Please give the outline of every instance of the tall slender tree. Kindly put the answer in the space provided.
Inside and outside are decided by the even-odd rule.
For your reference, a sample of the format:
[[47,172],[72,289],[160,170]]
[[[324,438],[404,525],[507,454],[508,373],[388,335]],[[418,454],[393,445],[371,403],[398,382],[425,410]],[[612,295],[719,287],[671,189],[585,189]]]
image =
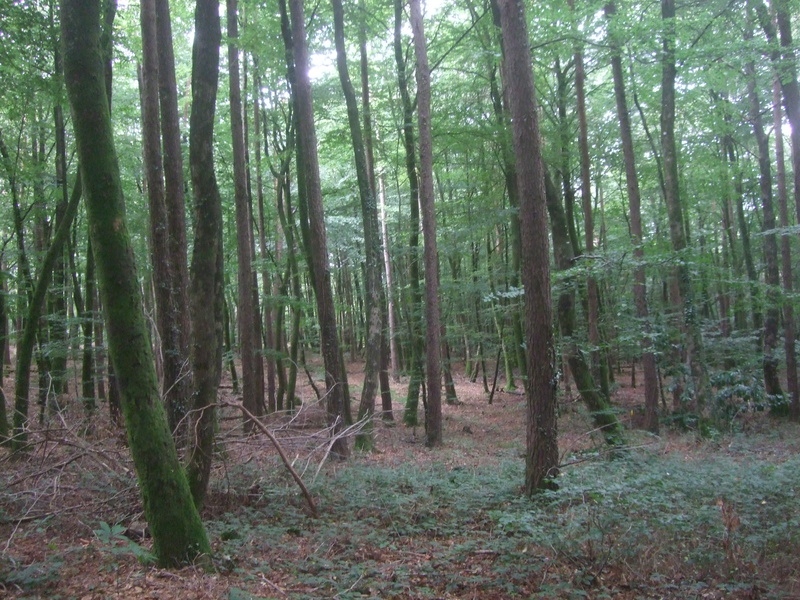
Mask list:
[[[233,155],[234,185],[236,204],[237,254],[238,262],[237,280],[238,294],[238,325],[242,372],[243,403],[250,413],[257,416],[263,413],[263,384],[259,387],[258,383],[264,379],[258,375],[263,372],[263,363],[256,353],[258,327],[255,320],[260,318],[256,307],[252,263],[253,238],[245,154],[244,127],[239,68],[238,29],[238,0],[227,0],[228,63],[229,67],[229,91]],[[245,416],[246,427],[249,431],[252,425]]]
[[619,123],[630,218],[631,238],[634,247],[633,254],[637,262],[634,272],[633,292],[636,315],[643,327],[643,334],[641,339],[642,357],[645,391],[645,428],[654,433],[659,431],[658,411],[659,386],[656,359],[652,344],[649,321],[649,311],[647,302],[646,273],[644,264],[643,233],[641,211],[641,198],[628,105],[625,90],[625,83],[619,39],[615,31],[614,17],[616,10],[614,2],[608,2],[605,6],[605,15],[610,20],[609,43],[611,50],[611,60],[617,115]]
[[[310,231],[313,235],[314,244],[307,244],[307,250],[310,256],[319,323],[327,393],[327,408],[329,423],[335,437],[343,429],[347,414],[345,404],[349,405],[346,374],[340,351],[331,281],[323,207],[316,136],[309,70],[303,4],[303,0],[289,0],[290,8],[295,71],[294,96],[297,114],[298,154],[301,158],[302,174],[306,198]],[[345,458],[350,452],[345,438],[337,437],[331,449],[334,454]]]
[[425,410],[426,445],[432,447],[442,444],[442,412],[441,403],[442,381],[441,358],[441,324],[439,300],[439,270],[436,233],[436,216],[434,202],[433,147],[431,128],[431,101],[430,70],[427,53],[427,46],[420,0],[410,0],[410,20],[413,34],[416,59],[417,105],[420,162],[419,169],[420,183],[419,192],[424,240],[426,353],[426,370],[427,402]]
[[528,382],[526,389],[527,410],[526,459],[525,492],[529,495],[542,488],[552,487],[558,467],[555,370],[555,350],[552,329],[552,316],[545,188],[535,89],[533,83],[530,48],[523,0],[498,0],[505,63],[504,67],[512,127],[520,201],[520,220],[522,235],[522,279],[525,290],[525,305]]
[[361,208],[366,263],[365,268],[365,286],[367,326],[365,351],[366,357],[364,381],[357,419],[369,419],[363,433],[357,437],[356,445],[365,450],[370,450],[373,446],[371,418],[375,409],[375,398],[379,388],[379,378],[381,366],[383,325],[382,316],[382,250],[376,198],[369,171],[370,167],[359,112],[357,97],[348,72],[344,30],[344,11],[341,0],[332,0],[338,72],[346,103],[348,120],[352,143]]
[[222,233],[222,205],[214,169],[214,131],[216,100],[219,80],[219,51],[221,36],[218,0],[197,0],[195,11],[192,62],[192,104],[190,120],[189,154],[193,195],[194,237],[189,289],[191,324],[190,359],[193,377],[191,439],[187,471],[195,506],[202,507],[207,489],[212,461],[217,395],[222,367],[224,287]]

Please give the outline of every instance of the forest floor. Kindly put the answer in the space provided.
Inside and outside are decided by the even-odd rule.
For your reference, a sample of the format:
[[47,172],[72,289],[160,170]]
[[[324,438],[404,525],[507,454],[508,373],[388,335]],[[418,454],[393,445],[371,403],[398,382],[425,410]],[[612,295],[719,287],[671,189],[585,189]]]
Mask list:
[[[740,416],[730,432],[665,431],[657,438],[632,428],[641,402],[641,389],[626,387],[630,374],[621,377],[613,399],[628,427],[626,452],[608,454],[578,399],[563,395],[559,417],[561,469],[559,489],[528,500],[523,497],[525,398],[520,392],[498,391],[491,406],[482,384],[456,376],[460,404],[444,407],[444,447],[431,450],[424,446],[424,430],[400,425],[406,380],[394,384],[395,427],[376,421],[377,452],[355,454],[347,461],[326,460],[322,414],[307,383],[298,394],[307,401],[295,417],[271,415],[267,421],[313,494],[320,516],[314,517],[265,435],[243,436],[235,408],[222,409],[217,459],[204,517],[214,550],[214,570],[191,567],[170,571],[153,567],[124,432],[111,426],[104,411],[91,432],[85,433],[78,401],[31,434],[32,450],[20,458],[0,449],[0,598],[97,599],[175,599],[455,598],[491,600],[505,598],[733,599],[800,598],[800,427],[759,413]],[[351,365],[351,394],[358,399],[360,365]],[[229,381],[223,395],[234,400]],[[321,382],[319,365],[313,375]]]

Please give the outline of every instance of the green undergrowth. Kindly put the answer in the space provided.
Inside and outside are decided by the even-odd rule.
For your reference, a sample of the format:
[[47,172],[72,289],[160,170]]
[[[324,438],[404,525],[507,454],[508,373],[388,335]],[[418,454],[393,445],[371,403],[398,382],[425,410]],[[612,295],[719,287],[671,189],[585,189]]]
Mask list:
[[798,577],[795,557],[800,549],[800,456],[762,458],[745,443],[729,453],[714,446],[697,457],[639,451],[611,461],[588,461],[563,469],[558,489],[529,500],[521,497],[522,465],[520,459],[479,468],[407,465],[396,469],[354,463],[320,478],[313,489],[322,517],[307,518],[300,495],[280,477],[261,479],[258,495],[245,506],[225,513],[209,523],[221,568],[240,578],[243,587],[262,578],[280,580],[291,598],[435,598],[448,597],[619,598],[750,597],[780,598]]

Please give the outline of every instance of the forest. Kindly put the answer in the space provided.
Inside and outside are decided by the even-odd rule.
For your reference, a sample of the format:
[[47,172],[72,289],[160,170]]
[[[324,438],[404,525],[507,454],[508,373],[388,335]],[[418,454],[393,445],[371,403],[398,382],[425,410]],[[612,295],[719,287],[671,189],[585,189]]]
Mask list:
[[795,35],[800,24],[798,0],[594,0],[541,3],[513,0],[0,0],[0,598],[228,598],[461,598],[800,599],[800,416],[794,283],[800,264],[800,95]]

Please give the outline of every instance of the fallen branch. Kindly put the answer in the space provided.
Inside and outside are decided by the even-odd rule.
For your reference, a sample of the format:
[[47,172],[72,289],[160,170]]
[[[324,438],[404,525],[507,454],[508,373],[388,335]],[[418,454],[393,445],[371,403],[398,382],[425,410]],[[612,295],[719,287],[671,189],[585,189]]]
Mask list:
[[308,489],[297,472],[293,467],[278,440],[267,427],[263,424],[241,403],[228,400],[224,400],[221,404],[237,408],[260,430],[268,437],[276,449],[281,459],[293,478],[300,488],[314,517],[318,517],[318,511],[313,498]]

